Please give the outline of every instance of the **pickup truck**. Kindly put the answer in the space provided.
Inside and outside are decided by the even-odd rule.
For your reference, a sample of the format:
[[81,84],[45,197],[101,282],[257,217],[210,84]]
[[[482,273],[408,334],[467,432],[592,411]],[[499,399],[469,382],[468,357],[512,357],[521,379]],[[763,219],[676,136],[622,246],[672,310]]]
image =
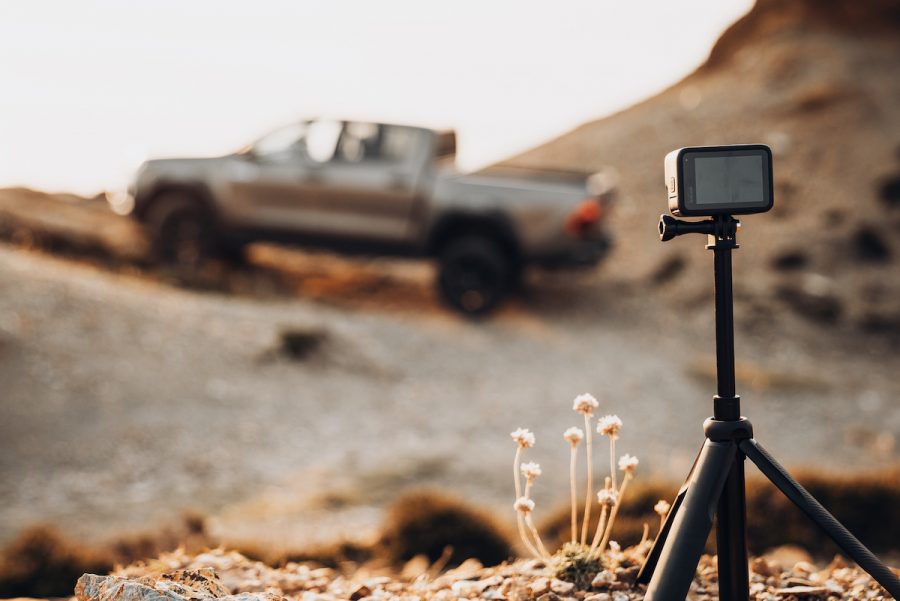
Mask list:
[[606,175],[547,172],[506,172],[490,171],[462,174],[453,169],[456,142],[454,132],[401,125],[309,119],[274,131],[239,151],[222,157],[149,160],[140,167],[126,194],[118,196],[112,209],[132,216],[144,226],[158,260],[195,267],[212,258],[240,259],[245,245],[255,241],[270,241],[352,252],[432,258],[437,261],[437,286],[444,300],[462,312],[474,315],[487,313],[518,285],[523,269],[530,265],[553,267],[596,264],[611,246],[604,224],[615,189]]

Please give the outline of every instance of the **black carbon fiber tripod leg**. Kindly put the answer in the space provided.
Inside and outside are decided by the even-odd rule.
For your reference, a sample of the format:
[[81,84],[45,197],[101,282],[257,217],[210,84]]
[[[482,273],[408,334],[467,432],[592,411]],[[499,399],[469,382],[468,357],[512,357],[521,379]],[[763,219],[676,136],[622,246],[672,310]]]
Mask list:
[[688,593],[713,523],[713,518],[724,485],[737,455],[737,446],[734,441],[720,442],[707,440],[704,444],[690,479],[682,503],[673,520],[648,587],[645,601],[684,601]]
[[895,599],[900,599],[900,579],[856,538],[783,468],[755,439],[746,439],[739,443],[740,450],[759,468],[761,472],[814,522],[823,529],[836,544],[865,571],[870,575]]
[[641,584],[649,584],[655,570],[664,545],[667,539],[675,518],[682,504],[699,458],[702,447],[700,452],[699,452],[692,465],[687,477],[677,493],[669,511],[653,544],[639,571],[636,581]]

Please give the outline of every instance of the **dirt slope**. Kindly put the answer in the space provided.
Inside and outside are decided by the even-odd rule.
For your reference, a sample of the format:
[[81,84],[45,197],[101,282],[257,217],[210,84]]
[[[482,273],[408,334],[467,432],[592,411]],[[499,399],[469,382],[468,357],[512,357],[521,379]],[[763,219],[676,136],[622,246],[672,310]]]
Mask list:
[[[667,269],[677,275],[706,268],[711,259],[702,252],[703,240],[680,240],[663,246],[656,239],[657,216],[665,210],[662,159],[669,150],[689,145],[765,142],[775,151],[776,209],[768,215],[745,217],[740,250],[735,257],[739,296],[764,315],[772,300],[818,325],[843,323],[855,330],[883,332],[900,328],[900,241],[897,234],[900,215],[900,1],[794,1],[760,0],[751,12],[725,32],[711,52],[708,62],[682,81],[654,97],[617,114],[590,123],[508,161],[511,166],[594,169],[610,164],[618,169],[623,198],[613,218],[619,245],[606,274],[652,281]],[[706,295],[712,280],[682,276],[663,281],[671,298],[689,305]]]

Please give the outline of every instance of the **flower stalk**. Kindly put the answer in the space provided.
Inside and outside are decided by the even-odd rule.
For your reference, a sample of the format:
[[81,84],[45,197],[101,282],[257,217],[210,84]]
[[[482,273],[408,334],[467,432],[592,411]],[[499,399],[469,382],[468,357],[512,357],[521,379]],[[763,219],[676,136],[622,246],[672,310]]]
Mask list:
[[634,471],[638,464],[638,458],[626,454],[621,457],[619,461],[619,467],[624,473],[621,486],[618,491],[617,499],[610,512],[609,520],[605,532],[598,548],[599,552],[602,554],[608,543],[610,538],[612,529],[620,507],[628,484],[633,478]]
[[571,514],[571,543],[575,544],[578,536],[577,519],[577,446],[584,436],[584,432],[580,429],[576,427],[571,427],[564,432],[564,438],[569,442],[571,447],[570,454],[570,492]]
[[586,544],[587,534],[591,511],[593,490],[592,487],[592,449],[591,420],[593,416],[593,412],[599,405],[597,399],[589,394],[585,393],[576,397],[573,404],[573,410],[583,414],[584,418],[586,437],[586,453],[587,485],[584,511],[580,542],[583,547]]
[[590,549],[589,554],[593,555],[597,549],[603,532],[605,531],[607,516],[610,507],[614,505],[616,501],[617,495],[616,491],[611,488],[611,478],[606,476],[603,489],[597,494],[598,502],[601,506],[601,514],[592,542]]

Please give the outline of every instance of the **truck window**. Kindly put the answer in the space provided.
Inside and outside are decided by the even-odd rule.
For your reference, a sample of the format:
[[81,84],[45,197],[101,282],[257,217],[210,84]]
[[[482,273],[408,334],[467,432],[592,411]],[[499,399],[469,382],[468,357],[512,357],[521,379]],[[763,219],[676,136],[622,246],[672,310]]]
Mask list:
[[368,123],[347,123],[340,141],[336,159],[348,163],[376,162],[399,163],[406,161],[411,155],[414,149],[416,130],[412,128]]
[[312,161],[320,163],[328,162],[334,159],[339,139],[341,139],[342,123],[338,121],[326,121],[322,120],[309,123],[306,135],[306,151],[308,156]]
[[304,140],[307,130],[307,123],[295,123],[270,132],[255,142],[252,146],[252,151],[255,156],[262,158],[274,158],[303,152]]

